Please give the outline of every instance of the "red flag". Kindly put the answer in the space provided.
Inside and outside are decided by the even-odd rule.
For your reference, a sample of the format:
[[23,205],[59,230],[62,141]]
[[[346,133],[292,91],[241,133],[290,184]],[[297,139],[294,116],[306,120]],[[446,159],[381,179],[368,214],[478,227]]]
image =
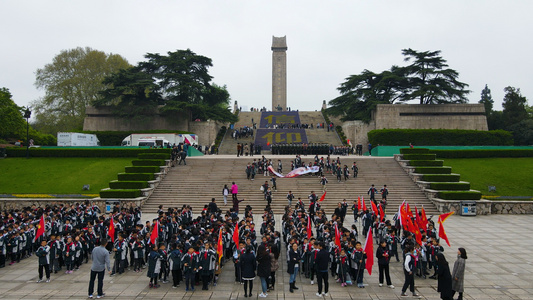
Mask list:
[[238,248],[239,244],[239,228],[238,223],[236,223],[233,234],[232,239],[234,242],[236,247]]
[[366,253],[367,257],[366,263],[365,267],[370,275],[372,274],[372,267],[374,262],[373,245],[372,230],[369,230],[366,239],[364,247],[364,252]]
[[34,242],[42,235],[44,235],[45,231],[45,228],[44,213],[41,217],[39,224],[37,228],[37,230]]
[[409,217],[412,217],[413,214],[411,209],[408,203],[406,201],[406,205],[405,208],[407,213]]
[[455,212],[450,212],[448,213],[447,213],[439,215],[438,221],[440,222],[444,222],[447,218],[453,214]]
[[218,259],[220,265],[220,261],[223,255],[223,247],[222,230],[223,232],[222,227],[219,230],[219,235],[217,245],[217,247]]
[[439,226],[438,237],[444,239],[448,245],[449,247],[450,245],[450,243],[446,234],[443,226],[443,222],[451,215],[455,212],[451,212],[444,214],[440,215],[438,219]]
[[311,216],[308,216],[307,232],[307,236],[308,240],[312,237],[312,231],[311,220]]
[[324,191],[324,192],[320,199],[319,198],[319,202],[321,202],[325,199],[326,193],[326,191]]
[[341,245],[340,236],[340,232],[339,232],[337,224],[335,224],[335,244],[339,247],[339,251],[340,251]]
[[358,197],[358,205],[357,203],[358,207],[358,212],[361,212],[362,207],[361,204],[361,197]]
[[379,214],[378,213],[378,210],[376,204],[375,205],[374,201],[370,201],[371,207],[374,214],[375,215]]
[[153,246],[156,242],[157,237],[158,239],[159,230],[158,221],[155,221],[153,229],[150,237],[150,241]]
[[422,205],[421,212],[422,217],[421,215],[422,226],[424,230],[427,230],[428,221],[425,211],[424,207]]
[[415,218],[416,224],[415,224],[419,229],[422,228],[422,224],[419,213],[415,204]]
[[379,207],[381,219],[379,219],[383,222],[385,219],[385,215],[383,209],[383,208],[380,204],[380,207]]
[[362,199],[363,211],[366,211],[367,209],[364,199],[364,196]]
[[115,229],[114,222],[113,218],[111,218],[109,227],[108,231],[108,235],[110,236],[112,243],[114,243],[115,237]]

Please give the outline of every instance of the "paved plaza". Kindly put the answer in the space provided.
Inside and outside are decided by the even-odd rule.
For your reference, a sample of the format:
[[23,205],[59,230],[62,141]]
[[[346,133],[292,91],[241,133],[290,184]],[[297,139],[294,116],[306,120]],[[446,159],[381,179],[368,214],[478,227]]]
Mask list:
[[[465,299],[533,299],[533,242],[530,226],[533,216],[529,215],[493,215],[470,217],[452,216],[445,223],[445,229],[453,247],[444,246],[446,256],[452,269],[458,247],[466,247],[468,254],[466,263],[465,292]],[[17,264],[0,269],[0,299],[86,299],[90,269],[90,264],[85,264],[77,271],[72,274],[52,274],[52,283],[37,283],[37,259],[32,257]],[[244,299],[242,285],[234,283],[233,266],[231,262],[225,266],[218,285],[207,291],[186,292],[183,284],[175,290],[170,284],[162,284],[160,289],[149,289],[145,270],[140,274],[130,271],[115,277],[105,276],[104,290],[106,299]],[[326,299],[399,299],[403,282],[401,263],[391,262],[391,276],[395,289],[378,286],[377,260],[371,277],[365,271],[366,288],[360,289],[355,286],[342,287],[330,277],[330,293]],[[283,251],[277,276],[276,290],[269,293],[267,299],[321,299],[316,296],[317,286],[312,284],[302,276],[296,280],[299,290],[290,294],[284,252]],[[415,284],[423,299],[440,299],[436,291],[437,280],[415,278]],[[257,277],[254,283],[254,300],[260,292],[260,283]],[[281,225],[280,216],[276,216],[278,229]],[[145,214],[144,219],[152,217]]]

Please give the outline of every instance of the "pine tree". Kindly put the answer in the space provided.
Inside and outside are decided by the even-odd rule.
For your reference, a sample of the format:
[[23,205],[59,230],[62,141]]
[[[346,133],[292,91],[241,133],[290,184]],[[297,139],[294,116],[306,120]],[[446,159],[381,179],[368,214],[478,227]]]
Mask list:
[[492,112],[494,100],[493,100],[491,95],[491,91],[486,84],[484,89],[481,92],[481,98],[479,102],[477,103],[484,104],[486,114],[488,115]]

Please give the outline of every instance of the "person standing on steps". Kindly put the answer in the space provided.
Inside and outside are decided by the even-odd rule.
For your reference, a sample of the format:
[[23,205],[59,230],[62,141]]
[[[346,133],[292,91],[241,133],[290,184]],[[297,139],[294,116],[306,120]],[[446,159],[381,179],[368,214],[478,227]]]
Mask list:
[[227,205],[227,198],[230,192],[228,187],[227,184],[225,184],[222,192],[224,202],[224,206]]
[[358,175],[358,165],[357,167],[356,162],[353,162],[352,168],[353,174],[353,178],[356,178]]
[[232,196],[232,200],[235,201],[237,200],[238,192],[238,185],[234,182],[232,182],[231,191]]
[[377,189],[375,187],[373,183],[367,192],[368,195],[370,195],[370,200],[374,202],[377,206],[377,203],[375,199],[375,194],[377,193]]
[[97,298],[100,298],[104,296],[103,289],[103,281],[106,268],[111,275],[111,268],[110,263],[109,252],[106,248],[107,244],[108,243],[106,239],[101,239],[99,247],[94,248],[91,255],[92,263],[90,277],[88,292],[89,298],[93,299],[94,285],[95,280],[98,276],[97,294]]
[[239,157],[241,152],[242,147],[240,143],[237,143],[237,157]]

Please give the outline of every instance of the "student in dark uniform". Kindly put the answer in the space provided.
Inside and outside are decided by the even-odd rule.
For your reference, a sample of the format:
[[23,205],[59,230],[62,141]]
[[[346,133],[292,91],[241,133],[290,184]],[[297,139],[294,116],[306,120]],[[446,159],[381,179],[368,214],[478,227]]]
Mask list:
[[158,288],[160,287],[157,282],[161,268],[161,256],[159,252],[158,253],[158,248],[156,244],[155,244],[153,245],[152,246],[152,250],[149,255],[148,258],[148,268],[147,275],[150,279],[149,287],[152,288]]
[[195,273],[197,272],[197,268],[198,260],[194,248],[190,247],[187,252],[182,258],[183,271],[185,279],[186,289],[186,291],[190,291],[188,290],[194,291],[195,281]]
[[41,246],[39,248],[36,253],[36,255],[38,258],[39,262],[39,266],[38,270],[39,274],[39,280],[36,282],[42,282],[43,274],[43,268],[44,268],[46,275],[46,283],[50,282],[50,246],[47,245],[47,242],[44,238],[41,242]]
[[245,293],[244,297],[252,297],[253,283],[254,278],[255,280],[256,262],[255,256],[253,253],[253,246],[248,246],[243,254],[240,255],[239,263],[242,276],[242,280],[244,281],[244,293]]

